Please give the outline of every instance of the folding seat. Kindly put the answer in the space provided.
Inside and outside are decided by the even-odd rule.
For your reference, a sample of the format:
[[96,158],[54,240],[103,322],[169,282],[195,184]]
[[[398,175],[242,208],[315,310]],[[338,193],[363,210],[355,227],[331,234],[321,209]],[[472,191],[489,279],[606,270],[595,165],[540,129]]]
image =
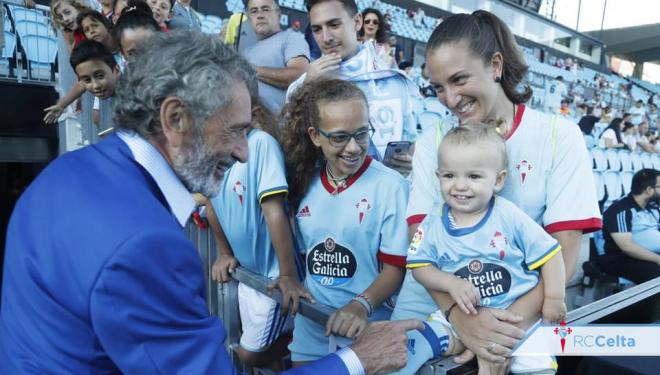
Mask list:
[[26,36],[31,35],[36,35],[46,37],[50,37],[50,29],[48,25],[44,23],[36,21],[28,20],[21,20],[15,22],[15,28],[18,35],[21,39],[21,43],[23,43],[22,39]]
[[617,172],[621,170],[621,164],[619,158],[619,151],[615,149],[606,149],[605,153],[608,161],[609,167],[608,169],[612,171],[617,171]]
[[8,31],[0,31],[4,33],[5,41],[5,45],[0,54],[0,75],[8,76],[10,72],[10,63],[14,55],[15,50],[16,46],[16,36]]
[[634,173],[631,171],[626,171],[624,172],[620,172],[620,174],[623,190],[624,195],[626,195],[630,193],[631,189],[632,180]]
[[599,202],[603,201],[605,198],[605,188],[604,179],[602,173],[598,171],[593,171],[593,177],[596,188],[597,194],[597,198]]
[[608,169],[608,163],[607,158],[603,149],[599,148],[594,148],[590,150],[590,153],[594,162],[593,169],[597,171],[604,171]]
[[660,154],[657,154],[653,155],[653,163],[654,169],[660,170]]
[[54,79],[53,74],[52,67],[55,62],[58,48],[56,40],[47,36],[35,35],[25,35],[21,40],[29,65],[30,78],[45,79]]
[[633,169],[635,172],[640,170],[644,168],[641,157],[642,156],[638,153],[633,153],[635,152],[631,153],[631,157],[633,165]]
[[623,195],[623,191],[621,179],[619,172],[613,171],[604,171],[603,176],[604,182],[607,193],[607,201],[612,202],[622,197]]
[[584,135],[584,138],[587,148],[590,149],[594,148],[597,144],[595,139],[593,136],[589,135]]
[[644,151],[641,155],[641,159],[643,167],[646,168],[653,168],[653,158],[652,154],[645,152]]
[[625,172],[632,171],[633,171],[633,167],[631,153],[629,150],[620,150],[619,153],[619,158],[621,165],[621,171]]

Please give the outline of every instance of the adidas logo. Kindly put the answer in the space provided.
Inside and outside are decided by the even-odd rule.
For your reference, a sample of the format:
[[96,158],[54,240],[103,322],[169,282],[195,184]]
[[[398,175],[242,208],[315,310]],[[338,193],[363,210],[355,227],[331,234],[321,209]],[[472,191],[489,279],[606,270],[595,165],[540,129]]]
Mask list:
[[299,217],[310,217],[311,215],[310,211],[307,205],[300,210],[296,216]]

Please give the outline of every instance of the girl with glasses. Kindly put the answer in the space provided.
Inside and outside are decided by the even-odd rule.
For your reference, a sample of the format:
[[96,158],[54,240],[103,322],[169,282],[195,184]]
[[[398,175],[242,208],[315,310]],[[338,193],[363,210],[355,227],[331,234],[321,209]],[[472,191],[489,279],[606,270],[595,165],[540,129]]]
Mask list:
[[[295,215],[297,245],[306,255],[305,286],[317,302],[337,309],[324,327],[299,315],[295,319],[293,342],[289,345],[295,365],[321,358],[328,353],[330,343],[329,334],[353,339],[366,328],[367,321],[388,319],[391,311],[384,303],[399,287],[403,278],[407,243],[404,213],[408,192],[407,182],[397,173],[367,156],[370,133],[367,101],[362,91],[354,83],[336,79],[310,81],[295,91],[285,111],[286,125],[283,130],[282,140],[289,188],[289,204]],[[331,352],[338,348],[333,344]]]
[[396,64],[393,58],[392,48],[387,42],[387,38],[386,34],[387,30],[387,25],[382,14],[379,10],[372,8],[367,8],[362,13],[362,26],[358,33],[359,39],[364,43],[373,43],[378,57],[389,64],[392,68],[396,68]]

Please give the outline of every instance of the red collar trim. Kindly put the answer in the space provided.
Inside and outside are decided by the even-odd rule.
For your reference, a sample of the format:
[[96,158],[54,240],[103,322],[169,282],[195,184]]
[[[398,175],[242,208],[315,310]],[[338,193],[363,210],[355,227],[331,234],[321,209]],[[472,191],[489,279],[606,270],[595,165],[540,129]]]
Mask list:
[[[369,166],[372,160],[371,156],[367,155],[362,165],[353,176],[350,177],[346,182],[345,186],[341,187],[336,190],[338,194],[349,188],[352,184],[356,182],[359,178],[366,170]],[[335,188],[330,182],[328,178],[326,168],[322,168],[320,174],[322,184],[327,191],[331,194],[334,194]]]
[[513,135],[518,128],[522,119],[525,108],[525,106],[523,103],[519,103],[516,110],[516,115],[513,122],[513,126],[511,130],[506,134],[505,139],[505,140],[509,140]]

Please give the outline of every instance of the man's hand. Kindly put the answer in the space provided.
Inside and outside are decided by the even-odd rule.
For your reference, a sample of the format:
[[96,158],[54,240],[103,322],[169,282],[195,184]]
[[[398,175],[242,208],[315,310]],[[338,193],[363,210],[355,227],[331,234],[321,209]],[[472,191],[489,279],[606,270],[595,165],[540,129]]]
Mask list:
[[387,373],[395,371],[405,367],[407,360],[407,345],[408,339],[406,335],[406,331],[417,329],[424,329],[423,325],[419,320],[409,319],[411,320],[391,321],[382,321],[368,324],[367,328],[356,340],[351,346],[351,348],[359,358],[361,362],[366,374]]
[[366,309],[359,302],[352,300],[342,308],[337,310],[331,315],[326,324],[326,336],[332,334],[349,338],[353,338],[360,335],[367,327],[368,322]]
[[215,281],[222,283],[228,282],[232,280],[230,274],[233,273],[239,264],[236,258],[231,254],[220,254],[217,258],[212,267],[212,276]]
[[403,177],[407,177],[411,173],[412,169],[412,162],[413,158],[412,153],[407,153],[401,152],[399,153],[395,153],[392,157],[391,161],[388,166],[393,169],[400,173]]
[[46,108],[43,110],[47,113],[46,114],[43,119],[44,122],[48,124],[52,124],[57,122],[59,118],[62,114],[64,110],[63,108],[56,104],[54,105]]
[[339,69],[341,61],[341,58],[339,54],[334,53],[332,54],[324,55],[316,60],[309,64],[309,66],[305,80],[311,80],[331,73]]
[[278,288],[282,294],[281,311],[284,316],[289,310],[289,303],[291,307],[290,311],[293,316],[298,312],[300,302],[299,301],[300,298],[304,298],[313,303],[317,303],[310,292],[306,290],[302,284],[298,281],[296,277],[286,276],[281,276],[272,283],[268,285],[268,289],[271,293],[273,289]]
[[465,352],[456,359],[458,363],[464,363],[470,360],[474,354],[489,362],[502,362],[511,355],[512,349],[525,334],[523,330],[514,325],[522,321],[523,317],[506,310],[485,308],[481,307],[478,314],[464,314],[460,309],[455,309],[450,316],[450,320],[462,341],[472,354]]

